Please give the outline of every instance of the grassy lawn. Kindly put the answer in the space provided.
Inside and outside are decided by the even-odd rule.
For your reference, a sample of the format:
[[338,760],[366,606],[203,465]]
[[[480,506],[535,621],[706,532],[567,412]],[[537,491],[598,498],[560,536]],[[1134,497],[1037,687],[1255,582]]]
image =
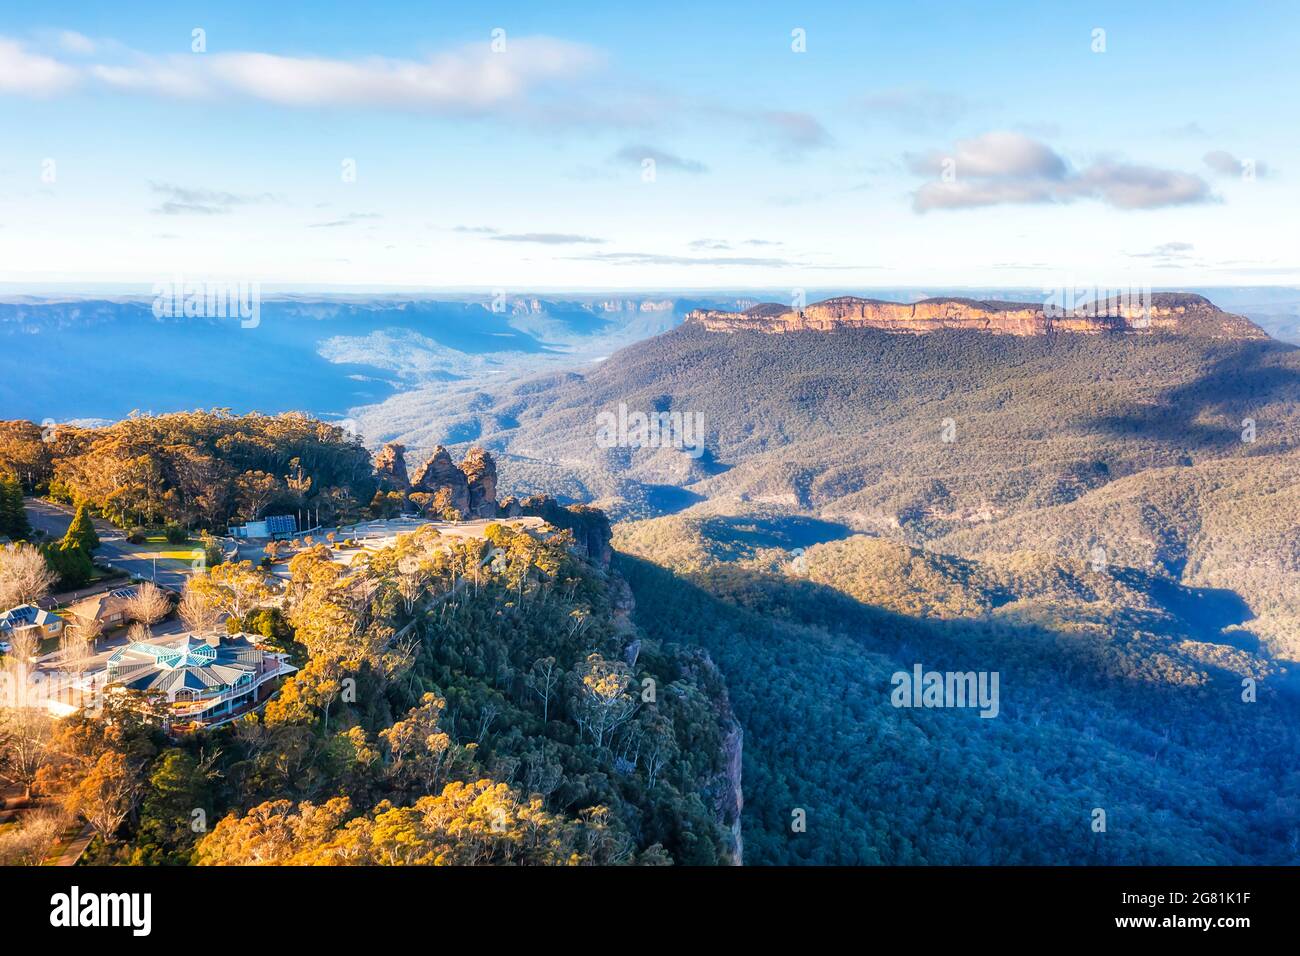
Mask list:
[[204,551],[202,541],[190,539],[183,543],[172,543],[161,533],[148,535],[144,543],[139,545],[130,545],[139,557],[156,556],[161,560],[169,560],[180,561],[188,564]]
[[203,554],[203,548],[199,546],[187,548],[182,548],[178,550],[161,550],[157,552],[158,556],[163,559],[167,559],[190,562]]

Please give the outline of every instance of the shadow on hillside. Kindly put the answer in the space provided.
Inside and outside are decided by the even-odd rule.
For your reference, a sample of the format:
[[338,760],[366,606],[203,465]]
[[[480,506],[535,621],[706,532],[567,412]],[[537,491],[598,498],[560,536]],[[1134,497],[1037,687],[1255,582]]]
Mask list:
[[1146,591],[1158,605],[1178,621],[1177,632],[1199,641],[1228,645],[1249,652],[1259,652],[1260,640],[1247,632],[1235,631],[1225,636],[1224,629],[1249,622],[1255,615],[1242,597],[1231,589],[1194,587],[1181,584],[1158,575],[1148,575],[1132,569],[1115,569],[1113,576],[1137,589]]
[[[690,601],[720,602],[757,615],[773,626],[785,622],[818,628],[855,640],[870,652],[884,654],[906,669],[919,662],[938,670],[1002,671],[1006,700],[1017,700],[1010,687],[1066,681],[1119,693],[1118,701],[1137,706],[1139,700],[1153,701],[1169,693],[1197,696],[1205,689],[1177,682],[1184,675],[1149,658],[1142,661],[1153,667],[1135,667],[1125,637],[1117,631],[1111,640],[1088,633],[1003,618],[925,618],[902,614],[863,602],[815,581],[722,563],[712,571],[711,590],[644,559],[617,552],[615,557],[630,582],[636,576],[658,579],[658,586],[690,594]],[[1254,651],[1248,631],[1235,638],[1223,635],[1222,629],[1254,617],[1237,593],[1213,588],[1186,588],[1169,582],[1169,592],[1155,598],[1186,627],[1149,628],[1173,647],[1182,637]],[[1241,675],[1203,661],[1195,665],[1209,673],[1212,683],[1236,687]],[[1126,609],[1115,609],[1115,624],[1125,629]],[[1020,704],[1036,708],[1044,701],[1022,699]],[[1152,648],[1139,652],[1148,657]]]
[[[1164,393],[1160,404],[1135,410],[1127,414],[1099,417],[1087,423],[1089,429],[1110,435],[1154,440],[1189,449],[1241,444],[1240,421],[1258,413],[1260,407],[1274,401],[1292,401],[1300,391],[1300,367],[1262,364],[1265,358],[1283,353],[1296,351],[1295,347],[1274,342],[1241,343],[1216,361],[1204,375]],[[1226,426],[1196,422],[1199,417],[1223,417],[1230,419]]]
[[704,496],[676,485],[660,484],[647,484],[642,486],[645,493],[645,503],[656,516],[665,516],[677,513],[705,500]]
[[[918,853],[931,854],[924,862],[1025,862],[1024,841],[1032,841],[1034,863],[1269,862],[1289,853],[1244,793],[1274,786],[1288,773],[1295,702],[1278,674],[1266,681],[1279,707],[1241,708],[1238,675],[1200,663],[1212,678],[1203,686],[1161,646],[1014,619],[942,620],[916,618],[865,605],[823,584],[725,565],[710,572],[706,586],[643,559],[617,553],[615,563],[636,594],[635,620],[651,638],[706,648],[722,671],[744,732],[746,842],[759,862],[788,862],[789,805],[809,806],[830,838],[816,848],[819,863],[914,862]],[[918,665],[929,671],[995,671],[1001,676],[997,719],[982,719],[974,708],[894,709],[891,675]],[[1083,815],[1102,798],[1125,805],[1127,819],[1148,821],[1111,846],[1075,839],[1074,817],[1056,821],[1043,800]],[[1007,825],[961,833],[958,843],[934,843],[929,829],[993,800]],[[1207,807],[1221,814],[1212,828],[1203,826]],[[1174,791],[1190,802],[1170,804]]]
[[798,515],[780,516],[741,516],[712,517],[705,521],[703,530],[706,536],[725,546],[737,545],[756,548],[806,548],[818,544],[845,539],[854,532],[843,524]]

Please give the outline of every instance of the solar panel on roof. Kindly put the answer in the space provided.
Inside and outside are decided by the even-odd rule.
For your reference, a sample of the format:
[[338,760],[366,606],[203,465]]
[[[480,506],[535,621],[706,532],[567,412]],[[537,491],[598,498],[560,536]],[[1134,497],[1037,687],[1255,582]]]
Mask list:
[[293,515],[278,515],[276,516],[270,516],[265,519],[268,533],[273,534],[291,534],[296,533],[297,529],[296,524],[296,517]]

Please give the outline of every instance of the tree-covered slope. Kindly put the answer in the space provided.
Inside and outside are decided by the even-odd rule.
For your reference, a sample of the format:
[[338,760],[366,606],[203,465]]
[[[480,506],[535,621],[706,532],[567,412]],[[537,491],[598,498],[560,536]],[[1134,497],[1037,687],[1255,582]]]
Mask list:
[[90,855],[95,862],[248,864],[722,864],[740,862],[739,734],[721,677],[704,651],[643,633],[628,619],[629,594],[620,577],[589,561],[567,530],[517,530],[489,525],[486,539],[443,538],[429,526],[354,564],[335,562],[325,546],[307,547],[294,557],[282,604],[256,586],[254,566],[218,567],[194,587],[204,600],[237,590],[264,605],[227,625],[254,631],[291,652],[299,668],[263,710],[222,727],[170,739],[127,709],[107,721],[81,715],[60,723],[42,787],[81,812],[109,801],[125,811],[103,826]]
[[[622,495],[628,482],[675,485],[705,496],[742,496],[831,511],[861,525],[916,524],[932,502],[941,521],[981,511],[1002,514],[1070,498],[1087,489],[1148,467],[1225,457],[1248,457],[1294,450],[1300,388],[1300,350],[1269,340],[1230,341],[1172,334],[1020,337],[953,331],[911,337],[864,329],[786,334],[713,333],[690,324],[617,353],[588,374],[557,377],[481,396],[480,414],[510,427],[487,427],[478,437],[486,446],[518,456],[508,470],[514,480],[597,498]],[[698,461],[664,448],[596,447],[596,413],[623,404],[633,411],[672,410],[703,415],[708,449]],[[1253,441],[1242,441],[1244,418],[1254,421]],[[951,422],[950,441],[942,441],[945,422]]]
[[[655,562],[666,550],[688,551],[701,528],[676,517],[621,527],[616,544],[635,555],[618,559],[637,596],[636,620],[649,633],[697,644],[709,650],[727,678],[733,704],[746,733],[744,822],[748,863],[1086,863],[1173,864],[1294,862],[1300,830],[1300,777],[1295,770],[1297,704],[1290,674],[1271,659],[1194,632],[1213,593],[1165,592],[1161,578],[1121,567],[1097,572],[1081,562],[1023,553],[986,563],[934,554],[862,536],[810,547],[794,565],[787,551],[761,551],[739,562],[699,556],[681,576]],[[1001,711],[985,720],[974,709],[900,709],[891,704],[892,676],[918,664],[927,670],[999,672]],[[793,813],[806,813],[806,833],[792,830]],[[1255,681],[1257,700],[1243,700],[1246,678]],[[1093,830],[1096,810],[1106,813],[1106,832]]]

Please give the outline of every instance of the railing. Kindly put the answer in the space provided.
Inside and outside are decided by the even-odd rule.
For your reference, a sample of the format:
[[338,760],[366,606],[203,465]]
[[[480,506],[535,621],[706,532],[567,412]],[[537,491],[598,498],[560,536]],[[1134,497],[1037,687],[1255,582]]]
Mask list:
[[277,660],[275,669],[269,668],[259,673],[255,679],[243,685],[240,685],[212,696],[200,697],[185,701],[176,701],[169,706],[174,714],[181,717],[207,710],[213,706],[254,692],[268,680],[287,672],[287,666]]
[[181,717],[203,712],[226,701],[234,699],[255,690],[258,685],[250,684],[243,688],[221,693],[217,696],[197,698],[185,701],[178,701],[171,703],[169,707],[173,714]]

